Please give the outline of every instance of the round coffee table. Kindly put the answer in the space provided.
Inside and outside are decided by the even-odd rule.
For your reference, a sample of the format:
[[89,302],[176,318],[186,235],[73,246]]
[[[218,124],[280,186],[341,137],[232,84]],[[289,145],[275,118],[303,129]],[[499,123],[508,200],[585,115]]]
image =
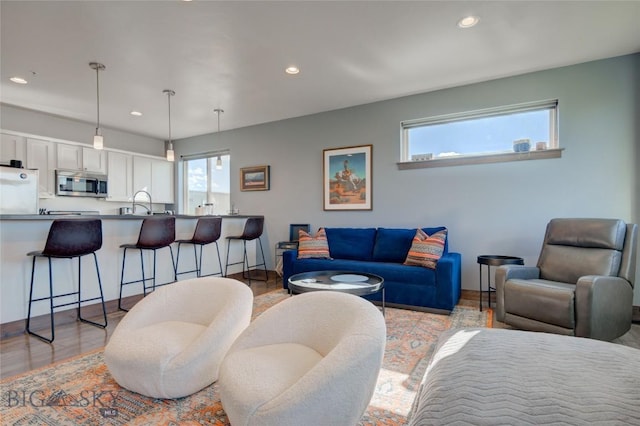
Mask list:
[[377,275],[363,272],[341,271],[312,271],[293,275],[288,280],[289,289],[291,293],[301,293],[313,291],[337,291],[351,294],[359,296],[364,296],[376,293],[382,291],[382,313],[385,314],[385,298],[384,279]]

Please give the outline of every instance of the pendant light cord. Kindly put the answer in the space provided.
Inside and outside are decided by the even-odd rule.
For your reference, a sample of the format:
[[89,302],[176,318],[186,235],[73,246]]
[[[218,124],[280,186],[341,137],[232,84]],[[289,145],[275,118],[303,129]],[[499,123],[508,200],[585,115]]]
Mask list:
[[168,92],[168,115],[169,121],[168,125],[169,133],[169,147],[172,148],[171,131],[171,105],[170,100],[171,96],[171,92]]
[[96,83],[97,103],[97,129],[101,128],[100,127],[100,107],[99,86],[99,66],[96,66]]
[[168,141],[169,149],[173,149],[172,143],[171,128],[171,96],[175,95],[175,91],[168,89],[164,89],[163,93],[167,94],[168,100],[168,121],[169,139]]

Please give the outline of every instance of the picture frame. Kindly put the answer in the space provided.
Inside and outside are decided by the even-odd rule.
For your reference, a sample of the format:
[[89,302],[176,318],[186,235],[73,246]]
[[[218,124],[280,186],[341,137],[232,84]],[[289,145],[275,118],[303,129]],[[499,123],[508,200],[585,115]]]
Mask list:
[[246,167],[240,169],[240,191],[264,191],[270,189],[270,165],[262,165],[260,166]]
[[290,224],[290,228],[289,239],[290,242],[297,242],[299,239],[299,231],[302,230],[308,233],[310,229],[310,225],[308,224]]
[[350,147],[323,149],[323,200],[324,210],[372,210],[372,145],[363,145]]

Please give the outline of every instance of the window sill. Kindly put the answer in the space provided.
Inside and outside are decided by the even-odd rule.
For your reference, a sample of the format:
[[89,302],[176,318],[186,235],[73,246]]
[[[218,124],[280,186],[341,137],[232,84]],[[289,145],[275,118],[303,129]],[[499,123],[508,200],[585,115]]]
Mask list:
[[421,161],[399,162],[397,164],[399,170],[404,170],[439,167],[446,167],[475,164],[482,164],[532,160],[560,158],[564,148],[557,148],[537,151],[519,152],[513,152],[483,155],[454,156]]

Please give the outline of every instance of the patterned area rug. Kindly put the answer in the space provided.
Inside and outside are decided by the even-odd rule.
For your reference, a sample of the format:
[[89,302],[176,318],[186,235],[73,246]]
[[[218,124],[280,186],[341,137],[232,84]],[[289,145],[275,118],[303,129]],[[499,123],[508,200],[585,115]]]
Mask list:
[[[221,405],[216,383],[188,397],[172,400],[153,399],[123,389],[114,381],[104,363],[102,350],[98,350],[1,381],[0,416],[2,424],[21,425],[94,425],[98,424],[123,425],[228,425],[228,420]],[[491,326],[487,310],[479,312],[476,306],[464,304],[457,306],[450,316],[390,308],[386,308],[387,342],[383,364],[372,400],[360,423],[364,426],[395,425],[405,424],[412,403],[438,336],[447,329],[454,328]],[[256,297],[254,305],[254,317],[288,296],[282,289]]]

